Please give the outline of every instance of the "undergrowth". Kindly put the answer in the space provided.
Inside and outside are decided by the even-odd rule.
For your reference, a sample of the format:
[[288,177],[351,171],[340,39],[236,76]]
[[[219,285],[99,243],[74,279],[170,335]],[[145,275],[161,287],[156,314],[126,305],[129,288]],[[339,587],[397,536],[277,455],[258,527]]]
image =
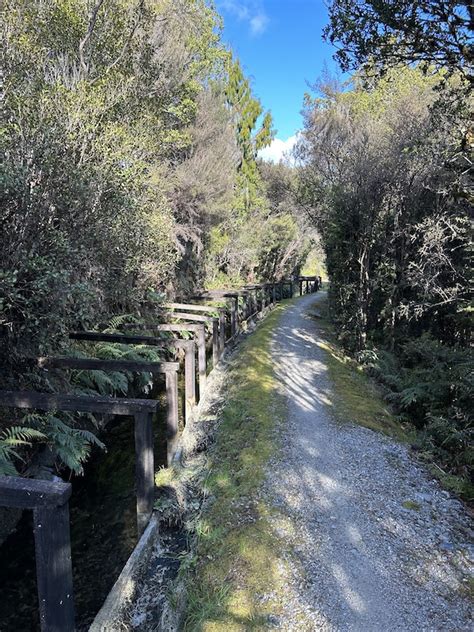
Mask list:
[[404,345],[399,358],[385,350],[368,350],[359,354],[357,360],[347,354],[338,342],[324,304],[316,317],[325,339],[319,344],[326,352],[329,374],[334,386],[334,401],[336,415],[342,420],[350,420],[361,425],[410,443],[444,487],[460,495],[464,500],[472,501],[474,497],[474,487],[470,478],[474,459],[472,445],[472,422],[470,418],[468,401],[471,396],[470,356],[468,351],[458,352],[450,349],[426,335]]
[[383,400],[380,392],[363,371],[356,361],[347,355],[337,343],[329,321],[323,316],[318,319],[319,331],[322,335],[318,344],[326,353],[326,359],[330,379],[334,386],[332,394],[335,416],[342,422],[350,421],[405,442],[412,440],[415,436],[408,427],[403,425],[396,418]]

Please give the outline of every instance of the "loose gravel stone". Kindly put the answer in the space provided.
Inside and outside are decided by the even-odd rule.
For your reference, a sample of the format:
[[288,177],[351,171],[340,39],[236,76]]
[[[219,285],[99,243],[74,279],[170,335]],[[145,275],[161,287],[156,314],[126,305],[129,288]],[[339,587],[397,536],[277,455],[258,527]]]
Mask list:
[[472,548],[472,524],[461,503],[444,491],[414,459],[406,447],[382,435],[358,426],[336,422],[331,414],[332,390],[328,377],[324,353],[317,344],[319,338],[316,320],[308,318],[308,310],[321,300],[321,295],[309,295],[287,309],[274,333],[272,352],[279,384],[288,401],[288,420],[279,431],[283,448],[278,458],[271,458],[263,494],[285,519],[276,521],[275,531],[288,545],[288,551],[282,551],[282,573],[287,575],[288,588],[282,615],[268,621],[272,627],[284,630],[386,632],[463,631],[472,629],[472,606],[465,590],[473,571]]

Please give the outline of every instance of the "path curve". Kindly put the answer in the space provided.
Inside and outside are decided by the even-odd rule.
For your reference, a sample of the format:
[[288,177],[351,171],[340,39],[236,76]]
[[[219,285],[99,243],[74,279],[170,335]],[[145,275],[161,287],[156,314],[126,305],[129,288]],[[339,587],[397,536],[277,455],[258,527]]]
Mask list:
[[[467,578],[470,525],[462,505],[443,491],[413,459],[406,448],[390,439],[362,427],[337,423],[331,415],[332,392],[325,363],[325,353],[317,344],[319,339],[317,321],[309,315],[325,296],[320,294],[301,298],[284,311],[272,340],[272,355],[279,385],[288,402],[288,421],[281,430],[283,448],[280,455],[269,464],[266,490],[281,518],[275,521],[275,531],[292,546],[282,553],[288,578],[288,596],[283,606],[284,614],[273,622],[276,627],[287,630],[322,630],[360,632],[462,631],[471,629],[472,613],[467,595]],[[417,510],[403,508],[407,500],[416,503]]]

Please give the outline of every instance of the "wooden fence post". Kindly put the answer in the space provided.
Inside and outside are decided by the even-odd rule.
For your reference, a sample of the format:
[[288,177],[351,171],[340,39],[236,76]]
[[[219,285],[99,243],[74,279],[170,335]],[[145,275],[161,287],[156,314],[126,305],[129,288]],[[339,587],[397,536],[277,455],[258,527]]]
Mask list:
[[167,413],[167,465],[170,466],[173,460],[176,450],[176,446],[178,435],[178,386],[177,371],[166,372]]
[[134,415],[135,424],[136,478],[137,510],[137,527],[139,538],[147,526],[152,514],[154,501],[154,457],[153,434],[153,414],[149,412],[141,412]]
[[231,304],[231,312],[230,316],[231,320],[231,337],[238,333],[238,303],[239,299],[237,295],[237,297],[231,299],[232,303]]
[[197,333],[198,357],[199,386],[199,396],[201,400],[205,391],[207,380],[206,357],[206,351],[205,330],[204,325],[200,327]]
[[225,349],[226,329],[226,308],[219,308],[219,357],[223,354]]
[[195,366],[195,343],[192,339],[188,341],[182,341],[180,345],[184,348],[185,354],[185,422],[186,424],[192,419],[194,407],[196,403]]
[[212,320],[212,340],[213,362],[213,368],[216,366],[219,360],[219,319],[214,317]]
[[276,284],[274,283],[272,283],[272,300],[274,307],[276,303]]
[[50,506],[37,506],[33,510],[37,585],[39,604],[41,631],[46,632],[74,632],[75,627],[71,551],[70,540],[69,511],[67,501],[64,505],[56,507]]

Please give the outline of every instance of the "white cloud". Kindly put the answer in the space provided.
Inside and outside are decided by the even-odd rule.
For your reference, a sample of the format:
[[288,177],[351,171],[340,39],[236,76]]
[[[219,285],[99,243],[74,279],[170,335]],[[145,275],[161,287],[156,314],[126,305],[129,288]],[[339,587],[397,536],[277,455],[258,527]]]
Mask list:
[[250,19],[250,27],[252,35],[258,35],[264,32],[270,19],[263,13],[259,13]]
[[259,151],[258,157],[267,162],[278,163],[282,161],[286,163],[293,164],[294,160],[291,155],[291,152],[298,140],[298,134],[291,136],[286,140],[282,140],[276,137],[269,146]]
[[265,11],[261,0],[221,0],[216,4],[224,10],[236,16],[238,20],[247,22],[249,26],[251,34],[256,36],[262,34],[266,29],[269,22],[269,19]]

